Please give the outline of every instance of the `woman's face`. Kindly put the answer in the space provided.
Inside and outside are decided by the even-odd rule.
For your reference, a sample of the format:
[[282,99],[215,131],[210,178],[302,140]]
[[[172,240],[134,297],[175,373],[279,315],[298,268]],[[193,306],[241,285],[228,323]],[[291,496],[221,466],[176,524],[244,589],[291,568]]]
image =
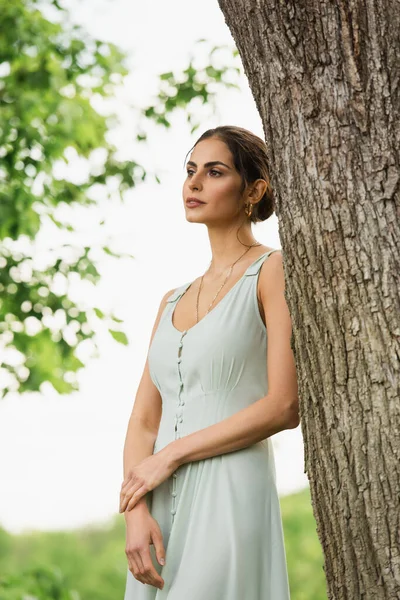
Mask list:
[[[243,214],[244,200],[240,192],[242,181],[240,174],[235,170],[232,154],[226,144],[218,138],[208,138],[198,143],[193,150],[186,165],[187,175],[183,185],[183,197],[187,221],[208,224],[226,223],[234,221]],[[196,198],[203,203],[190,205],[189,201],[190,197]]]

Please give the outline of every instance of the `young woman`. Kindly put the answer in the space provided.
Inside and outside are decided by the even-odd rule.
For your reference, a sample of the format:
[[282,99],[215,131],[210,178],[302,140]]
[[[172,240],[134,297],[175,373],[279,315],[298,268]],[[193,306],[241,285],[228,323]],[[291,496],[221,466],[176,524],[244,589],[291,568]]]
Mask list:
[[124,600],[286,600],[290,598],[280,507],[276,487],[274,458],[271,436],[282,430],[297,427],[299,422],[295,365],[290,343],[291,321],[284,295],[284,276],[281,252],[258,243],[253,237],[251,224],[269,218],[274,210],[273,194],[270,186],[265,142],[252,133],[239,127],[223,126],[204,132],[192,149],[183,190],[184,208],[188,222],[205,224],[208,229],[212,259],[204,275],[166,293],[161,302],[152,333],[148,355],[129,422],[124,451],[124,477],[120,497],[120,512],[124,512],[126,523],[126,554],[129,562]]

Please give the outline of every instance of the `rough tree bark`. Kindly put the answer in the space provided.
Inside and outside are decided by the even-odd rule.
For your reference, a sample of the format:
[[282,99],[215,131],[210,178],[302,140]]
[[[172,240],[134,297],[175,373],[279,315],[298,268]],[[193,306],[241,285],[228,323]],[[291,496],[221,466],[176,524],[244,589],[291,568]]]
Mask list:
[[400,86],[400,5],[398,0],[218,0],[239,51],[262,122],[269,153],[272,185],[275,191],[286,282],[286,297],[293,322],[292,346],[298,371],[301,426],[305,449],[305,471],[309,479],[317,530],[325,557],[324,568],[330,600],[400,599],[400,409],[399,405],[400,309],[399,289],[400,259],[399,155],[400,140],[399,90]]

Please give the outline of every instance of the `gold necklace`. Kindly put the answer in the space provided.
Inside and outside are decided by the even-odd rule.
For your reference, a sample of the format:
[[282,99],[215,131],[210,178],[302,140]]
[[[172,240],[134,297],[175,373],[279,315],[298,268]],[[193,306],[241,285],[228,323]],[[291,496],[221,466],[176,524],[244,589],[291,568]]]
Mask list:
[[[230,275],[234,266],[250,249],[250,248],[261,244],[262,243],[255,242],[254,244],[250,245],[244,253],[231,265],[227,276],[215,295],[208,308],[204,316],[207,315],[221,290],[224,286]],[[200,292],[202,287],[203,281],[204,275],[203,273],[200,283],[197,294],[196,309],[196,321],[198,324],[199,320],[198,314],[199,300]],[[209,267],[206,272],[208,272],[211,265],[212,260],[211,259]]]

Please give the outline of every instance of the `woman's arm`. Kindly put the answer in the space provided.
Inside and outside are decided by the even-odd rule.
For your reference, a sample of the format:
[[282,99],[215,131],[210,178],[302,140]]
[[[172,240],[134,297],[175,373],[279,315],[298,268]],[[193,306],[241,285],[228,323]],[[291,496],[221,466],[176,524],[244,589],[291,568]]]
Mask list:
[[[144,584],[148,584],[160,589],[164,587],[164,580],[158,573],[154,566],[150,552],[150,545],[153,544],[159,564],[165,564],[165,551],[162,532],[156,520],[151,516],[147,502],[147,493],[139,499],[133,510],[125,512],[126,532],[126,546],[125,550],[130,571],[136,579]],[[158,432],[162,411],[162,399],[150,376],[148,358],[147,358],[142,376],[137,391],[134,404],[128,425],[123,454],[123,470],[125,479],[135,466],[153,454],[154,445]],[[151,335],[150,346],[168,298],[174,290],[166,293],[161,302]]]
[[[153,453],[154,445],[157,436],[157,432],[144,422],[140,420],[140,417],[136,417],[132,412],[128,425],[123,452],[123,467],[124,479],[126,478],[131,468],[138,464],[144,459]],[[148,510],[147,500],[145,495],[138,504]]]
[[[145,458],[153,454],[154,445],[158,432],[162,409],[162,402],[160,394],[153,382],[150,376],[149,367],[147,358],[141,379],[136,393],[135,400],[128,424],[123,453],[123,473],[125,479],[131,469]],[[163,311],[166,305],[166,299],[172,294],[174,290],[170,290],[162,298],[160,305],[152,331],[149,345],[150,346],[157,328]],[[146,497],[142,497],[138,504],[147,509]],[[125,513],[125,517],[129,517],[129,513]]]
[[176,440],[161,450],[175,468],[187,462],[204,459],[244,448],[260,441],[284,429],[294,428],[299,425],[297,380],[294,359],[290,344],[291,333],[292,329],[290,316],[284,295],[284,276],[282,256],[281,252],[276,252],[262,265],[259,276],[259,287],[268,335],[267,371],[268,379],[268,394],[254,403],[220,422]]

